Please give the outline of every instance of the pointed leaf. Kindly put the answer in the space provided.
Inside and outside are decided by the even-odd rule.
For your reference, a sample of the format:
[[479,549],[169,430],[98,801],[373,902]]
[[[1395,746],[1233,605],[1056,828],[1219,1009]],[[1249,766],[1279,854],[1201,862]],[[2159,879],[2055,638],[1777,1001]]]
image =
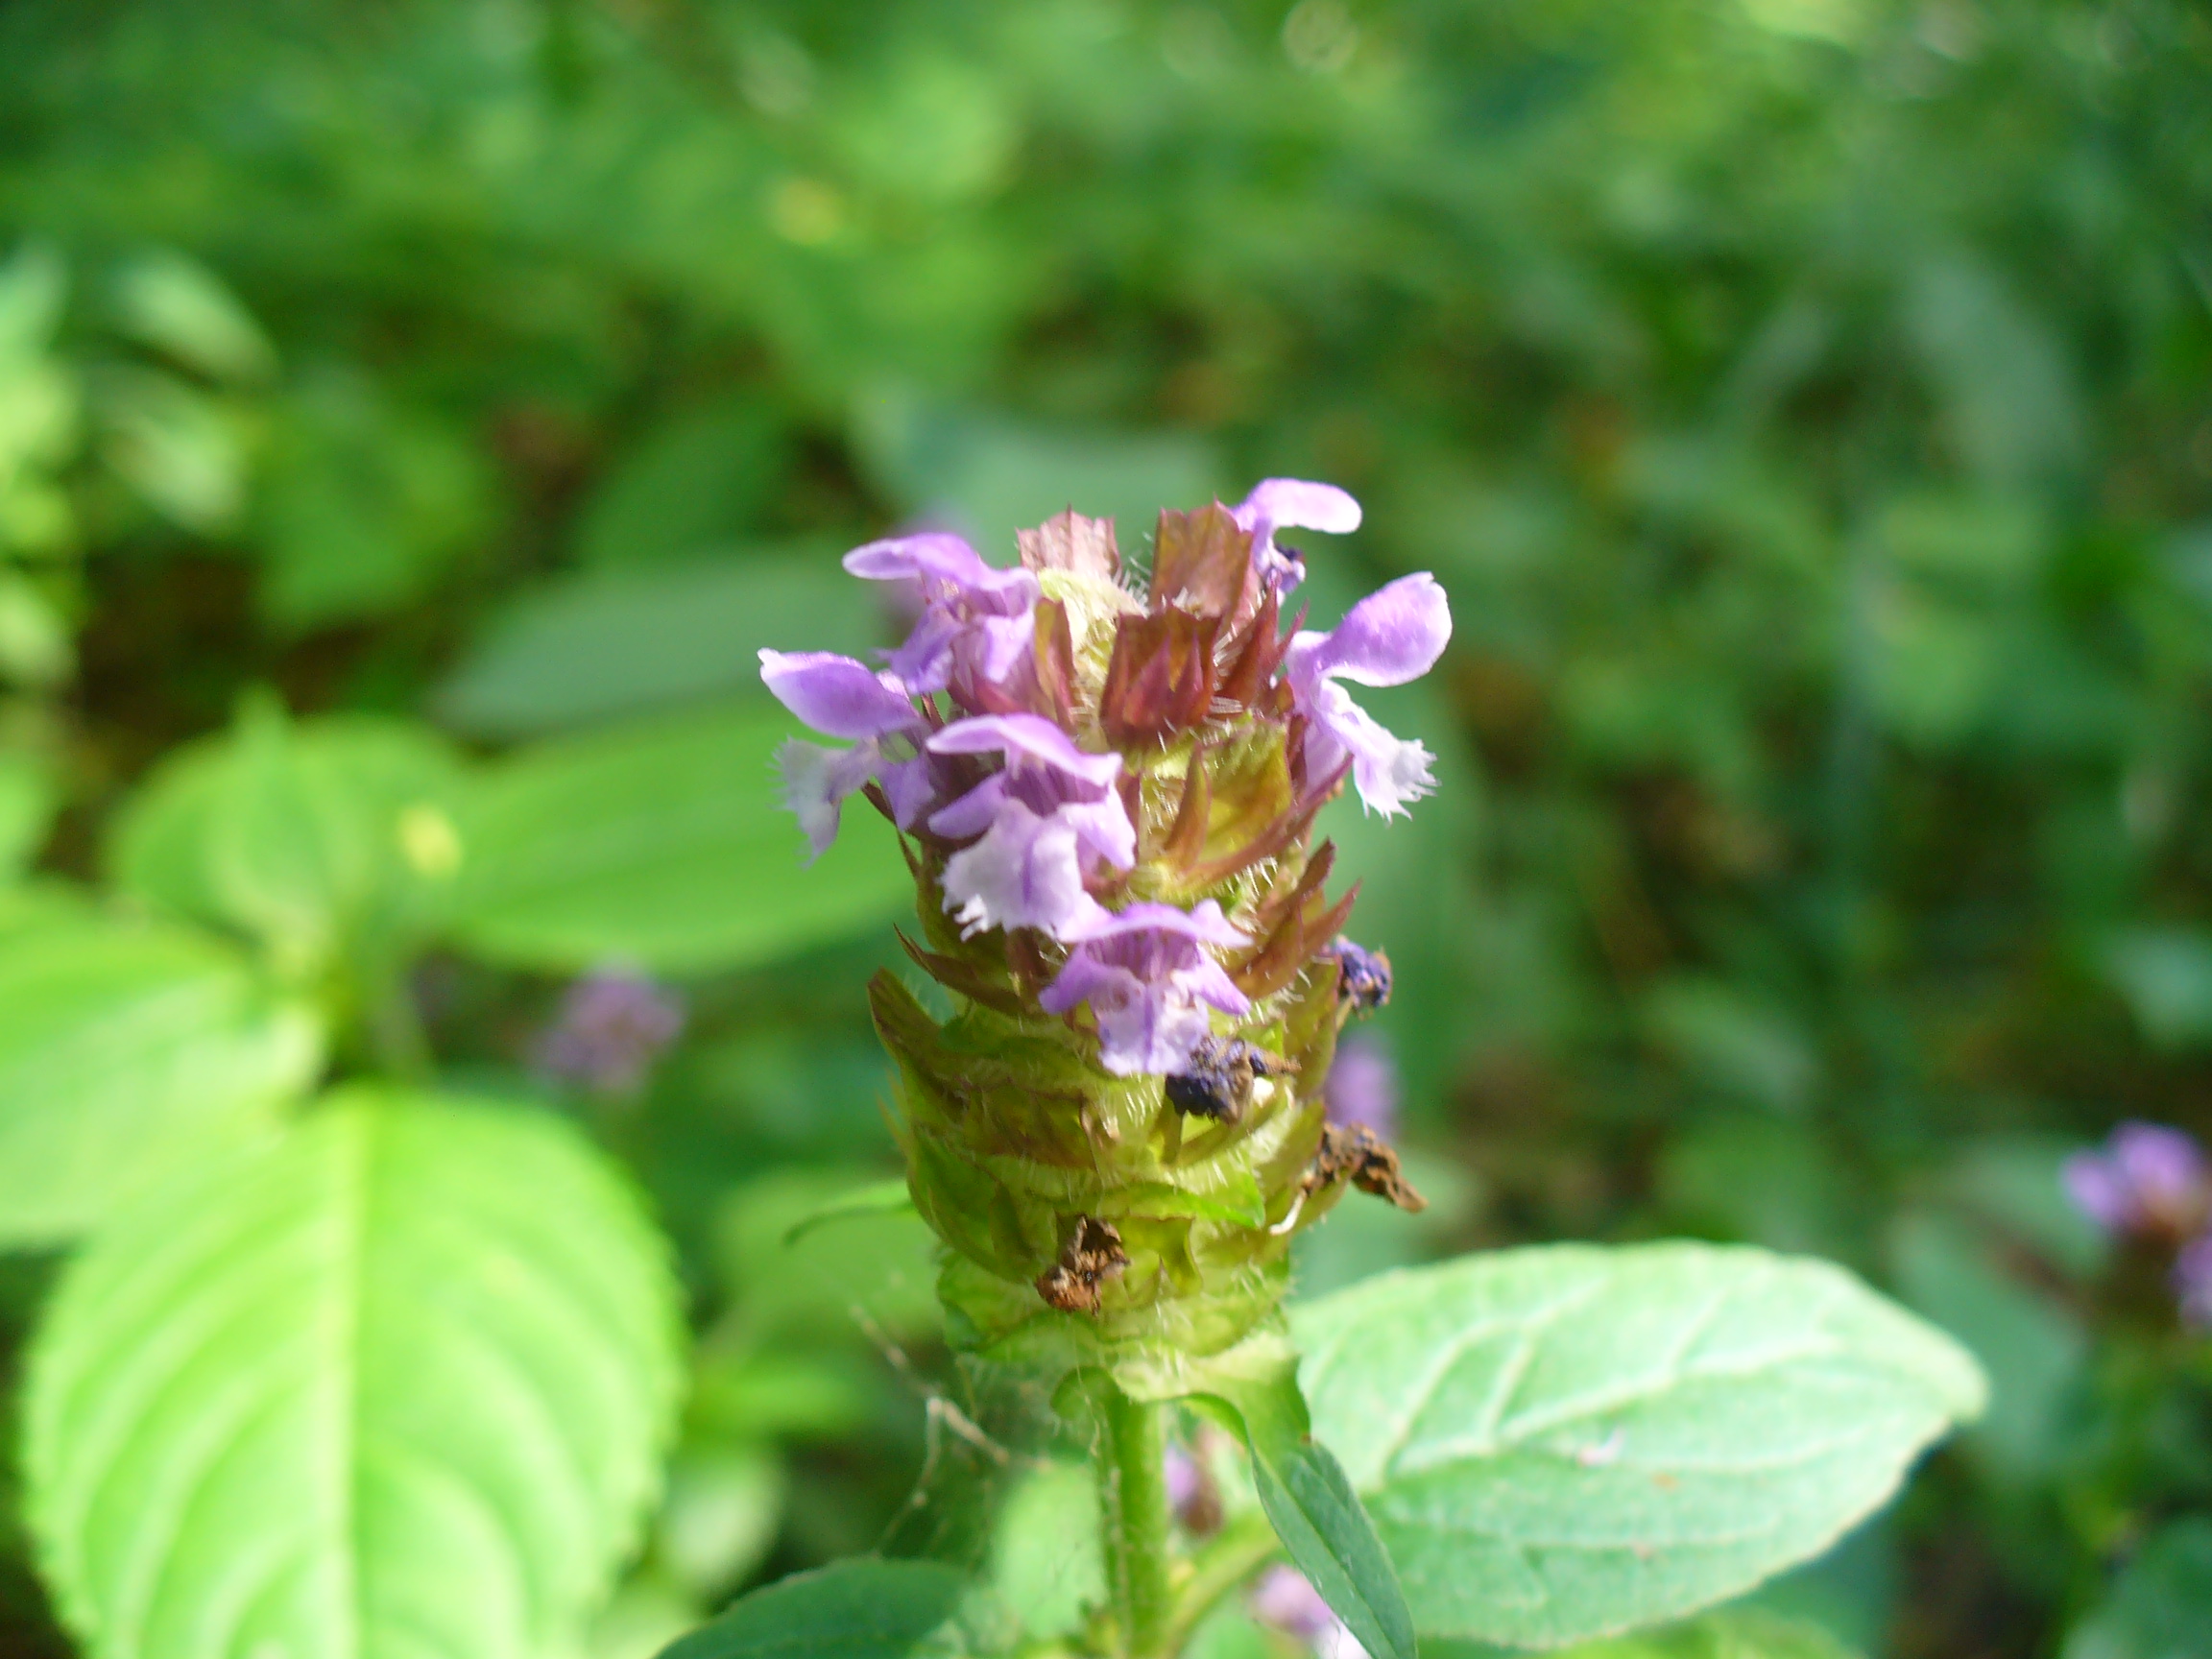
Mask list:
[[907,1659],[955,1616],[967,1584],[956,1569],[927,1561],[856,1558],[788,1577],[747,1595],[717,1619],[664,1649],[661,1659]]
[[1815,1554],[1893,1494],[1914,1457],[1952,1425],[1979,1411],[1984,1388],[1975,1364],[1955,1343],[1828,1264],[1749,1250],[1661,1243],[1619,1250],[1566,1246],[1501,1252],[1373,1279],[1298,1310],[1294,1319],[1317,1436],[1338,1451],[1397,1568],[1423,1635],[1555,1647],[1686,1615]]
[[95,1659],[240,1659],[281,1652],[295,1659],[531,1659],[572,1650],[652,1497],[678,1381],[674,1293],[662,1248],[621,1182],[565,1126],[531,1113],[363,1091],[338,1097],[304,1126],[247,1153],[201,1166],[132,1204],[67,1268],[31,1358],[27,1412],[28,1509],[58,1606]]

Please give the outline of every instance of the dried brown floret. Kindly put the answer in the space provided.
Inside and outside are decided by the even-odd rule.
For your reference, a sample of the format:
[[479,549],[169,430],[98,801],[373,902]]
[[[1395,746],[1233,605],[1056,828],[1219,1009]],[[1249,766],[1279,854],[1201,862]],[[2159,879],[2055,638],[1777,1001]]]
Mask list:
[[1416,1214],[1426,1208],[1426,1200],[1407,1181],[1397,1153],[1363,1125],[1325,1124],[1320,1147],[1302,1183],[1307,1193],[1318,1190],[1340,1179],[1349,1179],[1357,1189],[1382,1197],[1402,1210]]
[[1119,1273],[1130,1261],[1118,1229],[1111,1223],[1087,1215],[1079,1217],[1056,1262],[1036,1280],[1036,1289],[1048,1305],[1065,1311],[1096,1314],[1100,1309],[1099,1284]]

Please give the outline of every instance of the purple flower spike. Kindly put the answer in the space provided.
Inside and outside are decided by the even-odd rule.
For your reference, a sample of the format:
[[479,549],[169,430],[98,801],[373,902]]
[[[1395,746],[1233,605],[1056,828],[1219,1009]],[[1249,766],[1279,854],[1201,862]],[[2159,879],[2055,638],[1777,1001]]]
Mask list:
[[2069,1196],[2085,1216],[2112,1236],[2177,1239],[2197,1231],[2212,1209],[2212,1170],[2197,1142],[2180,1130],[2132,1120],[2116,1128],[2102,1150],[2076,1153],[2064,1165],[2063,1178]]
[[1335,680],[1376,686],[1396,685],[1418,678],[1434,665],[1451,635],[1451,620],[1445,593],[1432,576],[1423,573],[1396,580],[1354,606],[1337,628],[1328,633],[1301,632],[1293,637],[1284,661],[1295,705],[1312,723],[1307,738],[1309,774],[1325,777],[1351,757],[1355,783],[1365,806],[1390,816],[1433,790],[1432,757],[1421,743],[1397,739],[1356,705]]
[[1263,581],[1273,584],[1279,593],[1286,593],[1303,579],[1303,570],[1294,555],[1277,548],[1273,533],[1280,528],[1306,528],[1343,535],[1358,529],[1363,515],[1358,501],[1343,490],[1328,484],[1273,477],[1259,483],[1231,514],[1238,526],[1253,536],[1252,558]]
[[1339,1044],[1323,1088],[1328,1120],[1348,1126],[1363,1126],[1386,1142],[1396,1140],[1401,1104],[1401,1078],[1387,1046],[1382,1039],[1361,1032],[1344,1038]]
[[899,680],[918,696],[956,687],[961,677],[996,685],[1008,680],[1034,648],[1034,608],[1040,593],[1035,576],[1025,568],[992,568],[961,537],[932,532],[871,542],[845,555],[845,569],[865,579],[917,583],[923,603],[923,616],[904,644],[890,655],[890,667]]
[[930,817],[929,829],[950,839],[981,838],[949,858],[942,878],[945,905],[970,935],[990,927],[1036,927],[1062,939],[1102,912],[1084,885],[1087,867],[1098,861],[1126,870],[1136,859],[1135,829],[1115,786],[1122,766],[1119,756],[1084,753],[1057,727],[1036,715],[977,716],[949,725],[926,741],[930,753],[949,755],[1001,754],[1005,768]]
[[879,673],[854,659],[826,652],[784,653],[763,648],[759,653],[762,680],[772,694],[806,725],[829,735],[849,739],[872,738],[910,729],[921,723],[904,687],[895,677]]
[[604,969],[575,980],[565,994],[556,1021],[539,1043],[539,1064],[550,1075],[603,1094],[630,1094],[642,1085],[654,1061],[678,1038],[686,1020],[684,1004],[676,995],[639,974]]
[[1217,902],[1209,899],[1190,912],[1158,902],[1138,902],[1116,914],[1100,909],[1064,935],[1075,943],[1062,971],[1038,999],[1046,1012],[1064,1014],[1088,1001],[1098,1027],[1101,1066],[1114,1074],[1170,1073],[1185,1070],[1211,1024],[1207,1006],[1237,1017],[1250,1012],[1250,1002],[1204,948],[1246,946],[1250,938],[1226,921]]

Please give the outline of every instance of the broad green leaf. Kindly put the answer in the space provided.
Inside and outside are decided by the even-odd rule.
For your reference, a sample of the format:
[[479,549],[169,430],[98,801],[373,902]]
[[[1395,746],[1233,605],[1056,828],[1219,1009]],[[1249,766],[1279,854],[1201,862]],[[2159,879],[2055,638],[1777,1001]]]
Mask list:
[[184,1162],[265,1129],[282,1104],[309,1088],[322,1060],[322,1031],[310,1011],[271,992],[229,949],[181,929],[111,921],[64,901],[33,893],[21,896],[0,919],[0,1244],[41,1243],[66,1238],[101,1221],[121,1198]]
[[2114,937],[2104,951],[2104,971],[2152,1043],[2162,1048],[2176,1050],[2198,1047],[2212,1038],[2212,936],[2198,928],[2160,926],[2127,929]]
[[112,275],[110,296],[118,324],[126,334],[217,380],[263,381],[277,369],[276,349],[252,317],[214,274],[195,260],[174,250],[156,250],[127,261]]
[[1370,1655],[1378,1659],[1414,1659],[1415,1625],[1390,1557],[1336,1456],[1312,1434],[1308,1408],[1287,1370],[1279,1376],[1217,1389],[1197,1402],[1208,1408],[1226,1406],[1246,1445],[1259,1502],[1289,1558]]
[[859,1193],[889,1201],[892,1184],[867,1184],[865,1171],[783,1169],[756,1178],[733,1191],[719,1218],[717,1257],[733,1302],[750,1330],[814,1330],[839,1334],[855,1332],[854,1310],[893,1335],[912,1335],[938,1327],[936,1239],[909,1202],[851,1203]]
[[518,966],[565,972],[614,958],[664,973],[726,970],[761,963],[881,924],[912,902],[913,882],[888,826],[863,800],[850,801],[838,843],[812,867],[803,867],[804,840],[780,800],[773,757],[796,724],[781,711],[738,708],[612,728],[521,751],[492,770],[474,795],[462,829],[469,853],[457,926],[462,942],[484,956]]
[[230,732],[188,747],[168,759],[125,811],[109,849],[109,871],[123,888],[167,913],[230,927],[261,941],[287,971],[310,973],[348,946],[386,950],[427,933],[449,900],[468,853],[455,823],[463,775],[459,759],[434,733],[406,723],[364,718],[332,718],[292,725],[272,706],[258,705]]
[[[1853,1651],[1816,1624],[1777,1616],[1757,1608],[1723,1609],[1673,1626],[1577,1646],[1557,1654],[1554,1659],[1859,1659]],[[1460,1659],[1452,1644],[1432,1652],[1432,1659]]]
[[1104,1603],[1108,1593],[1100,1532],[1100,1505],[1096,1472],[1088,1464],[1048,1460],[1023,1474],[1006,1495],[993,1523],[989,1551],[989,1582],[996,1597],[1033,1640],[1070,1635],[1080,1629],[1087,1612]]
[[570,1650],[643,1520],[679,1382],[675,1292],[663,1249],[624,1184],[565,1126],[522,1110],[363,1090],[337,1096],[301,1127],[242,1155],[195,1167],[118,1214],[64,1274],[31,1358],[27,1408],[28,1509],[58,1607],[95,1659],[239,1659],[280,1652],[298,1659],[545,1659]]
[[506,606],[437,695],[440,716],[465,732],[492,737],[520,737],[700,699],[750,691],[764,700],[757,653],[763,647],[860,653],[878,642],[884,624],[874,587],[846,575],[830,548],[808,555],[723,559],[673,567],[588,574],[545,587]]
[[2068,1635],[2062,1659],[2199,1659],[2212,1651],[2212,1521],[2195,1515],[2176,1520],[2152,1536],[2128,1564],[2103,1603]]
[[1894,1492],[1914,1456],[1951,1426],[1980,1410],[1984,1388],[1975,1364],[1950,1340],[1828,1264],[1747,1249],[1669,1243],[1614,1250],[1567,1245],[1496,1253],[1381,1277],[1293,1311],[1316,1437],[1336,1452],[1373,1516],[1424,1636],[1553,1647],[1675,1618],[1733,1596],[1823,1549]]
[[578,515],[575,546],[581,565],[593,569],[632,568],[691,555],[754,530],[767,496],[778,487],[788,461],[789,439],[782,411],[757,397],[738,397],[680,408],[662,418],[618,456],[592,490]]
[[953,1568],[926,1561],[856,1558],[786,1578],[743,1597],[719,1618],[666,1648],[661,1659],[898,1659],[937,1648],[930,1641],[954,1619],[967,1587],[965,1577]]
[[754,1572],[775,1543],[783,1509],[788,1481],[780,1456],[760,1444],[686,1450],[671,1461],[666,1498],[655,1526],[655,1551],[670,1572],[692,1593],[712,1605]]
[[46,839],[58,802],[51,768],[38,757],[20,752],[0,753],[0,878],[16,878],[35,860]]

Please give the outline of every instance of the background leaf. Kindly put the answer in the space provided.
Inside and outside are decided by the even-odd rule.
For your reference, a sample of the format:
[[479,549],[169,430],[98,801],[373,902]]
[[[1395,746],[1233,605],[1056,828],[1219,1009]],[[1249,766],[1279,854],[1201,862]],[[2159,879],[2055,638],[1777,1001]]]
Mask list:
[[720,1617],[663,1650],[663,1659],[906,1659],[954,1616],[966,1588],[965,1576],[950,1567],[925,1561],[855,1559],[785,1578],[743,1598]]
[[2212,1520],[2187,1516],[2167,1526],[2150,1539],[2124,1571],[2103,1604],[2067,1636],[2062,1659],[2189,1659],[2212,1651]]
[[32,1358],[28,1407],[29,1512],[64,1617],[102,1659],[232,1659],[282,1650],[298,1659],[417,1659],[425,1654],[541,1659],[567,1651],[637,1531],[671,1422],[676,1382],[674,1288],[660,1245],[628,1191],[569,1131],[539,1116],[424,1097],[354,1091],[281,1140],[185,1173],[119,1214],[64,1275]]
[[757,652],[763,647],[831,650],[857,655],[882,642],[887,619],[875,609],[869,587],[847,576],[830,547],[805,555],[732,559],[662,568],[583,574],[520,596],[504,609],[436,696],[436,707],[448,724],[488,737],[520,737],[715,695],[750,692],[766,707]]
[[603,730],[521,752],[492,769],[470,803],[463,830],[469,855],[457,926],[462,942],[480,954],[517,966],[565,971],[617,958],[666,974],[748,966],[860,931],[912,903],[913,885],[888,827],[863,801],[849,802],[839,841],[815,866],[801,867],[805,841],[779,799],[773,756],[796,724],[781,711],[729,709]]
[[272,992],[229,949],[179,928],[116,922],[55,898],[29,894],[0,908],[0,1243],[16,1245],[61,1240],[102,1220],[119,1198],[173,1168],[266,1127],[281,1104],[306,1092],[322,1064],[323,1029],[311,1011]]
[[1891,1494],[1913,1457],[1952,1423],[1980,1409],[1983,1389],[1976,1367],[1954,1344],[1832,1266],[1748,1250],[1665,1243],[1615,1250],[1566,1246],[1503,1252],[1385,1276],[1297,1309],[1294,1317],[1316,1437],[1335,1450],[1367,1503],[1424,1635],[1553,1647],[1686,1614],[1817,1552]]

